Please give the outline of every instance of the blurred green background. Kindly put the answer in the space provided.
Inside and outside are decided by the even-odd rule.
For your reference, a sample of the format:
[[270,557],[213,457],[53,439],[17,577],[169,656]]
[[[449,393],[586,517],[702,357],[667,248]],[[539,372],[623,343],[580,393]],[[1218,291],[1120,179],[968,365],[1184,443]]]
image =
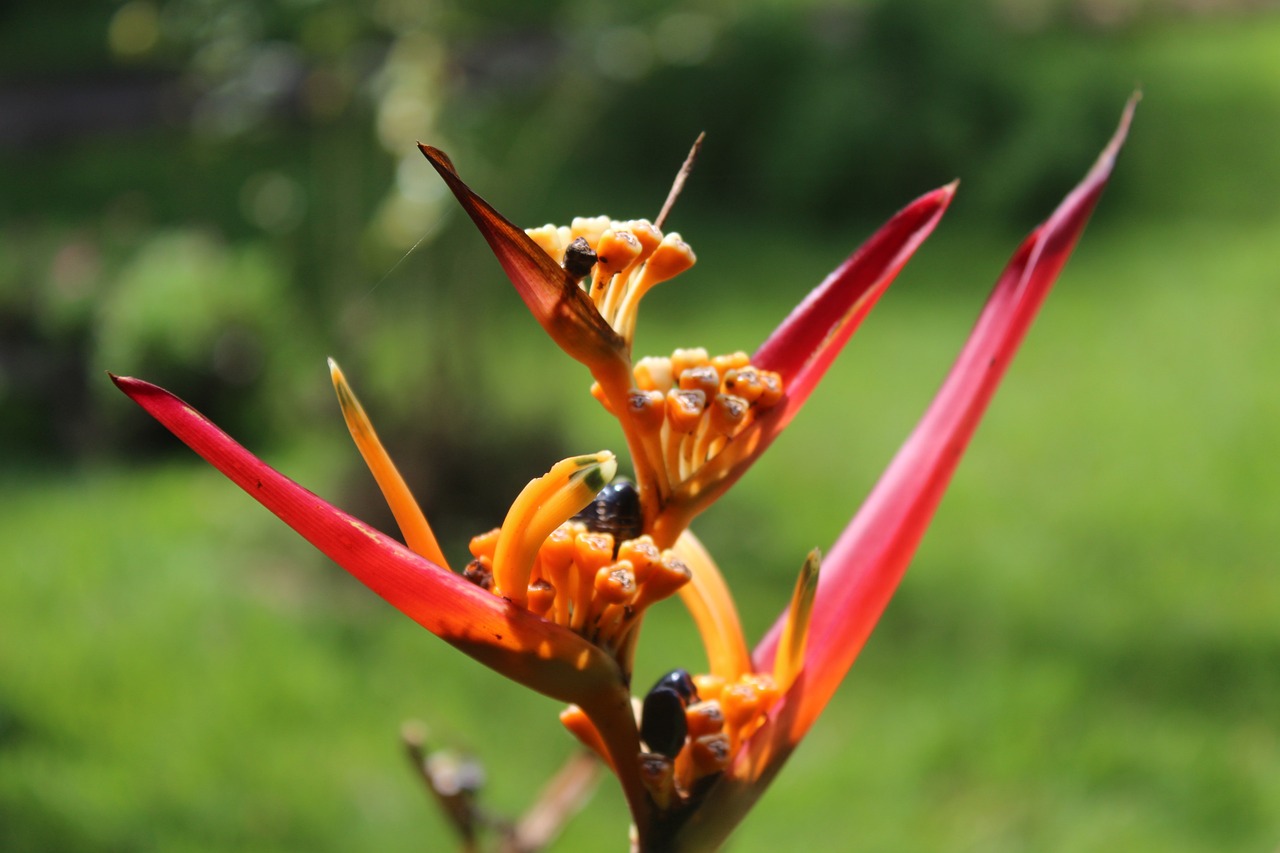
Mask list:
[[[805,551],[832,542],[931,396],[1009,253],[1089,166],[1135,86],[1146,94],[1111,188],[983,426],[900,593],[833,705],[731,845],[742,853],[794,847],[867,851],[1273,851],[1280,843],[1280,575],[1277,571],[1280,267],[1280,12],[1247,0],[906,0],[653,3],[639,10],[600,2],[84,0],[7,4],[0,13],[0,851],[448,850],[452,840],[398,751],[400,722],[424,718],[436,743],[474,751],[488,764],[487,804],[514,815],[571,746],[552,704],[479,669],[366,592],[160,430],[109,385],[106,369],[170,386],[283,471],[384,529],[393,529],[336,413],[323,358],[338,358],[447,543],[460,556],[469,535],[495,525],[522,484],[561,456],[622,443],[586,391],[589,377],[543,337],[413,142],[445,147],[470,183],[516,221],[534,225],[579,215],[654,216],[695,133],[709,132],[699,165],[670,222],[699,252],[698,268],[647,299],[637,349],[752,349],[793,303],[901,204],[958,176],[958,200],[794,425],[750,475],[696,526],[734,585],[752,639],[781,610]],[[687,618],[674,603],[649,619],[637,680],[703,662]],[[625,807],[608,780],[558,850],[624,849]]]

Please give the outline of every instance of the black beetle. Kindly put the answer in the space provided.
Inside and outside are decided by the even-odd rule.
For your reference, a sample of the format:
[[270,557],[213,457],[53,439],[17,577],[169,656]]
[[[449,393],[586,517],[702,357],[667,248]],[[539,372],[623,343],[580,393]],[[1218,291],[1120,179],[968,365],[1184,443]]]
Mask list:
[[688,733],[688,727],[685,711],[687,705],[699,701],[696,687],[689,673],[682,669],[675,669],[662,676],[645,697],[642,707],[640,731],[641,738],[651,751],[674,759],[683,747]]
[[576,280],[580,280],[589,274],[597,261],[597,255],[584,237],[578,237],[571,242],[565,252],[562,264],[565,270]]
[[583,523],[593,532],[612,534],[616,548],[624,541],[637,538],[643,532],[643,518],[638,491],[634,483],[624,478],[618,478],[603,488],[589,505],[572,518]]

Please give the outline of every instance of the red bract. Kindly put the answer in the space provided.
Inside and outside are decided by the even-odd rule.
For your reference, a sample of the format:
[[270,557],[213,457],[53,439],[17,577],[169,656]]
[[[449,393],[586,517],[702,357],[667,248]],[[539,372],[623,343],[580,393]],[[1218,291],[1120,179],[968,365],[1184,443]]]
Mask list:
[[461,180],[448,156],[437,148],[419,144],[420,150],[445,181],[479,229],[530,311],[553,339],[572,357],[594,369],[605,368],[620,361],[623,351],[623,339],[608,326],[568,272],[538,247],[523,230],[505,218]]
[[161,388],[137,379],[112,376],[117,386],[187,445],[339,565],[403,613],[456,648],[507,677],[558,700],[578,704],[599,720],[609,746],[625,745],[612,760],[622,765],[634,765],[635,730],[625,679],[614,660],[576,634],[521,609],[416,554],[394,540],[336,508],[267,465],[183,401]]
[[[826,705],[864,645],[898,585],[985,410],[1025,334],[1079,238],[1109,178],[1126,137],[1137,101],[1136,96],[1126,107],[1117,130],[1089,173],[1043,224],[1036,228],[1016,251],[998,281],[969,338],[932,403],[860,509],[824,559],[813,608],[802,674],[785,696],[688,827],[689,844],[715,847],[754,803]],[[788,615],[786,610],[753,652],[753,664],[758,671],[771,671]]]

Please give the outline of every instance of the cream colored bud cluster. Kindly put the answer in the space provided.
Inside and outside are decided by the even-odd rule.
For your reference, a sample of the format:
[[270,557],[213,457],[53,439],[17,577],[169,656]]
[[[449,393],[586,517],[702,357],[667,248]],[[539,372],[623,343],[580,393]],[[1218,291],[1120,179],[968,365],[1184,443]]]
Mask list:
[[[629,400],[629,415],[642,437],[649,464],[664,477],[658,486],[668,495],[682,484],[694,480],[705,465],[725,453],[727,464],[754,450],[755,442],[747,437],[760,414],[783,399],[783,382],[778,373],[755,368],[743,352],[710,357],[704,348],[678,349],[669,357],[644,357],[634,367],[635,388]],[[592,392],[604,402],[597,385]]]
[[604,319],[629,345],[633,337],[639,301],[650,288],[685,271],[697,261],[690,246],[676,232],[665,234],[648,220],[616,221],[605,216],[574,218],[570,226],[546,225],[526,232],[534,242],[583,282],[583,286]]
[[[530,576],[526,605],[534,614],[568,628],[608,651],[616,653],[644,611],[651,605],[669,597],[692,578],[689,568],[670,551],[659,550],[648,535],[617,543],[610,533],[592,531],[583,522],[567,521],[554,530],[538,550]],[[478,585],[491,589],[494,559],[502,529],[496,529],[472,538],[469,548],[474,558],[463,574]]]

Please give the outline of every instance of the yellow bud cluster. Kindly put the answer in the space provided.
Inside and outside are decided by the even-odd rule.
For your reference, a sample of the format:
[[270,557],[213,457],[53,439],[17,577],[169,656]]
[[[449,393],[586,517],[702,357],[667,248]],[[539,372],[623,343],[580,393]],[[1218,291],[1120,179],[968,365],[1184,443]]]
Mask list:
[[[778,373],[755,368],[743,352],[710,357],[705,349],[678,349],[669,357],[648,357],[640,359],[633,369],[635,389],[628,402],[630,416],[642,439],[648,461],[660,474],[659,486],[667,495],[686,482],[696,491],[698,474],[706,464],[728,451],[731,462],[754,449],[754,441],[742,441],[761,412],[775,406],[783,397],[783,382]],[[592,391],[604,402],[598,387]]]
[[[567,521],[549,535],[538,550],[530,576],[526,607],[537,615],[568,628],[610,652],[617,652],[645,609],[656,602],[668,598],[691,579],[690,569],[671,551],[659,550],[648,535],[616,543],[612,534],[590,530],[583,522]],[[497,529],[475,536],[469,544],[473,559],[463,574],[481,586],[492,588],[485,580],[491,578],[501,530]]]
[[728,736],[732,751],[736,751],[743,741],[750,737],[765,721],[769,710],[781,695],[773,678],[769,675],[761,673],[745,673],[736,680],[726,683],[723,679],[712,676],[695,676],[694,680],[699,689],[699,695],[712,698],[719,703],[724,719],[724,732]]
[[569,226],[546,225],[526,232],[534,242],[575,276],[582,279],[583,286],[604,319],[629,345],[633,337],[639,301],[650,288],[685,271],[697,261],[693,250],[675,232],[666,234],[647,220],[617,221],[602,217],[575,218]]

